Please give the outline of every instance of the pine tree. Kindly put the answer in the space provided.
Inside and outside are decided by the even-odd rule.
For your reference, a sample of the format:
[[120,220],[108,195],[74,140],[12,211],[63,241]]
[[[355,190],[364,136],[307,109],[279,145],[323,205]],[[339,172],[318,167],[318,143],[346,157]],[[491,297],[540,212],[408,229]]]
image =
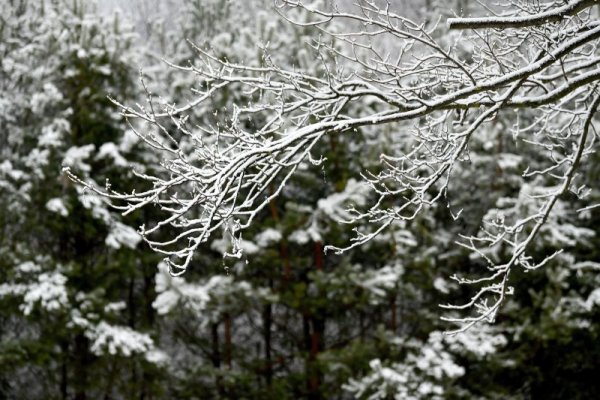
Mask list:
[[[152,306],[156,257],[140,251],[140,237],[105,202],[69,182],[60,171],[63,166],[69,166],[88,179],[128,179],[132,177],[131,166],[139,166],[144,156],[139,146],[108,100],[107,94],[122,98],[136,98],[134,34],[117,14],[109,18],[102,17],[82,2],[35,2],[19,1],[8,4],[3,14],[0,47],[2,63],[0,114],[2,163],[0,168],[2,237],[0,251],[2,259],[0,294],[5,322],[1,327],[0,374],[1,389],[8,397],[31,398],[92,398],[117,395],[128,397],[149,395],[161,389],[155,384],[163,357],[151,335],[155,313]],[[140,223],[148,218],[148,212],[129,220]]]

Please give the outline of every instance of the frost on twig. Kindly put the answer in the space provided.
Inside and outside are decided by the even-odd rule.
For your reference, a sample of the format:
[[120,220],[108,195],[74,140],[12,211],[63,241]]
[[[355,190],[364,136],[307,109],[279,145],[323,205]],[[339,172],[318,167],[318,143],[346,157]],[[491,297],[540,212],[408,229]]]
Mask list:
[[[239,255],[240,234],[283,188],[304,161],[323,162],[316,152],[319,141],[327,135],[348,133],[383,125],[396,126],[402,143],[380,157],[380,169],[362,173],[372,192],[372,202],[360,209],[349,209],[344,222],[369,227],[367,231],[356,230],[356,237],[345,247],[327,247],[339,253],[364,244],[395,223],[410,220],[444,200],[455,169],[467,159],[471,141],[501,116],[515,122],[505,134],[545,156],[543,164],[523,171],[523,181],[542,181],[546,190],[530,194],[536,205],[508,220],[488,218],[477,234],[463,236],[459,244],[487,262],[487,271],[481,278],[454,278],[460,283],[476,286],[475,294],[467,304],[442,306],[456,313],[444,318],[459,324],[458,332],[482,321],[492,321],[511,290],[508,279],[513,268],[537,269],[552,259],[534,260],[527,250],[544,227],[560,197],[571,191],[578,171],[595,144],[594,117],[599,103],[600,55],[598,49],[600,26],[592,14],[596,0],[553,1],[546,3],[509,0],[494,8],[499,14],[480,18],[451,18],[446,25],[411,20],[394,10],[391,2],[365,0],[352,7],[314,8],[296,0],[276,1],[276,9],[288,22],[319,31],[312,42],[315,69],[276,65],[266,53],[260,65],[248,65],[217,57],[215,52],[196,47],[198,57],[192,65],[172,67],[198,77],[193,100],[176,106],[149,96],[147,104],[133,107],[116,102],[138,136],[164,157],[159,174],[138,174],[146,189],[127,192],[89,187],[112,199],[125,215],[152,205],[163,211],[165,218],[153,226],[142,227],[140,232],[152,249],[167,255],[173,275],[184,273],[198,247],[219,229],[227,232],[234,245],[232,255]],[[225,110],[211,108],[213,98],[225,92],[242,93],[241,97]],[[153,239],[166,226],[178,233],[166,240]],[[487,254],[502,245],[509,257],[499,260]],[[466,318],[462,313],[469,308],[476,313]]]

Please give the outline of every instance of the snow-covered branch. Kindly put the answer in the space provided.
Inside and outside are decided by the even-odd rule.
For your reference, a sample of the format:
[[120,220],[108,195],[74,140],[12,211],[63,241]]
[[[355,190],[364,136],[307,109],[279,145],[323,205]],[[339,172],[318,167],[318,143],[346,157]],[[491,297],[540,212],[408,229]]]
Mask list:
[[451,18],[447,21],[449,29],[486,29],[493,28],[497,29],[518,28],[522,28],[546,25],[552,23],[561,23],[568,17],[572,17],[577,16],[577,14],[594,6],[600,4],[600,0],[576,0],[559,7],[550,7],[545,11],[530,14],[525,16],[511,15],[500,15],[492,17],[474,18]]
[[[283,189],[302,164],[324,162],[318,145],[325,136],[366,132],[382,125],[394,126],[400,140],[381,157],[378,171],[364,171],[363,176],[372,190],[372,203],[368,207],[348,209],[346,223],[356,224],[356,237],[345,247],[327,247],[339,253],[368,242],[394,223],[405,223],[446,200],[455,169],[469,159],[470,144],[481,131],[492,129],[500,117],[512,121],[512,136],[548,155],[541,167],[523,173],[544,177],[555,185],[536,197],[539,208],[518,217],[512,225],[493,221],[474,235],[467,235],[461,245],[487,261],[489,274],[481,278],[456,280],[480,287],[469,303],[446,307],[455,310],[477,308],[477,316],[446,318],[463,324],[459,331],[483,320],[492,320],[510,292],[509,275],[514,268],[534,269],[550,260],[533,261],[527,251],[548,219],[559,197],[570,191],[577,172],[595,142],[591,133],[598,102],[600,26],[591,15],[597,0],[557,1],[533,5],[526,1],[506,2],[495,17],[448,19],[448,27],[462,32],[445,32],[446,26],[414,21],[400,14],[389,2],[366,0],[353,7],[313,8],[296,0],[277,1],[277,11],[293,24],[321,32],[310,44],[314,55],[313,65],[277,64],[266,51],[259,65],[220,58],[215,51],[198,48],[194,64],[172,67],[196,76],[193,99],[176,105],[148,93],[148,104],[133,107],[116,102],[138,136],[165,157],[157,174],[138,174],[146,186],[125,192],[99,188],[70,176],[90,189],[112,199],[125,215],[148,206],[159,206],[165,218],[154,226],[141,228],[140,232],[153,249],[168,256],[172,273],[179,274],[187,269],[196,251],[214,232],[224,230],[234,243],[232,255],[239,256],[241,234]],[[486,255],[488,250],[503,245],[510,247],[508,260],[500,261]],[[153,236],[168,226],[179,233],[165,240]],[[215,100],[236,93],[235,100],[216,108]]]

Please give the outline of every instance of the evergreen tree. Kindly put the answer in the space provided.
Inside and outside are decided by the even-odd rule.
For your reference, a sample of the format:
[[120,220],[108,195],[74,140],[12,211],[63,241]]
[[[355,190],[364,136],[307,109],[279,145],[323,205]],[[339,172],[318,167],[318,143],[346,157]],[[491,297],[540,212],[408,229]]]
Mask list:
[[[2,237],[0,241],[1,267],[0,299],[5,320],[1,327],[0,372],[1,392],[10,398],[56,398],[141,397],[161,392],[156,383],[163,356],[152,337],[155,312],[152,308],[155,257],[139,250],[140,237],[103,200],[86,192],[66,179],[61,172],[61,166],[69,166],[88,179],[131,179],[133,165],[141,171],[144,155],[126,124],[116,115],[106,94],[122,98],[135,99],[135,35],[117,14],[109,18],[102,17],[82,2],[45,1],[41,2],[13,1],[3,9],[0,48],[2,59],[0,123],[2,160],[0,171],[0,193]],[[139,213],[132,221],[142,222],[147,216]]]

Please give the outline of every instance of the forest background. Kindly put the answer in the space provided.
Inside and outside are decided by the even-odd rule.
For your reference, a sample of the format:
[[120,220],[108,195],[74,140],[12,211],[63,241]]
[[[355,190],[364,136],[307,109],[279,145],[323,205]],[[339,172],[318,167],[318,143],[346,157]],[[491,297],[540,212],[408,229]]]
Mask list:
[[[441,333],[453,327],[441,320],[438,305],[467,299],[470,294],[447,277],[481,266],[455,243],[457,233],[477,229],[489,208],[507,197],[516,197],[527,208],[527,199],[519,195],[523,162],[535,163],[540,154],[516,154],[514,140],[498,133],[512,122],[502,120],[476,138],[470,150],[471,165],[460,170],[453,191],[454,206],[465,208],[464,217],[455,222],[443,203],[408,224],[386,232],[370,243],[340,255],[323,254],[324,243],[343,244],[353,236],[352,228],[338,223],[349,201],[359,204],[369,196],[356,184],[361,172],[373,166],[378,154],[395,140],[399,125],[364,129],[358,135],[328,136],[319,146],[327,161],[317,166],[307,161],[244,237],[241,260],[223,259],[229,244],[225,237],[214,237],[198,251],[190,269],[182,277],[172,278],[160,256],[150,251],[132,227],[158,220],[151,208],[125,217],[63,175],[65,165],[87,179],[126,186],[137,179],[135,175],[156,169],[162,160],[139,140],[107,95],[127,104],[145,101],[148,92],[172,102],[188,98],[196,76],[169,66],[193,64],[196,52],[191,43],[213,50],[218,57],[260,66],[268,53],[275,64],[319,73],[309,44],[318,33],[314,28],[293,26],[273,12],[271,0],[202,0],[115,2],[1,0],[0,46],[0,399],[345,399],[419,399],[442,398],[583,399],[600,398],[600,297],[598,211],[552,220],[536,241],[535,252],[541,255],[564,249],[547,267],[516,277],[515,291],[493,324],[481,324],[453,337]],[[400,4],[404,13],[428,22],[453,15],[452,9],[469,11],[469,0],[414,0]],[[210,108],[194,110],[198,119],[219,120],[215,112],[248,95],[231,89],[214,97]],[[599,180],[600,163],[590,161],[583,170],[590,180]],[[299,10],[295,19],[309,18]]]

